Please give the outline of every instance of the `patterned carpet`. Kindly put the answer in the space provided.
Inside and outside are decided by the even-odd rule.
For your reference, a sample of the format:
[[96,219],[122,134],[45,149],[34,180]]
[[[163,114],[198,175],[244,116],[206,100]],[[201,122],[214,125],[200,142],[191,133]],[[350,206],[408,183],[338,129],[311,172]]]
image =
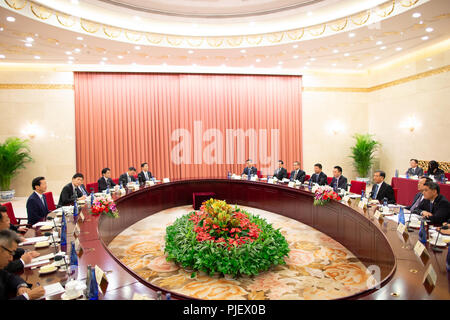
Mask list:
[[352,295],[367,289],[376,283],[363,264],[348,250],[339,243],[315,229],[289,218],[258,209],[242,206],[241,207],[264,218],[282,231],[290,246],[291,251],[285,265],[275,267],[271,270],[253,277],[243,276],[235,279],[218,275],[211,277],[199,271],[193,280],[191,276],[192,270],[181,269],[174,263],[166,261],[164,254],[164,244],[165,228],[182,215],[192,211],[192,206],[183,206],[165,210],[141,220],[118,235],[109,245],[110,250],[124,263],[143,278],[159,287],[192,297],[203,299],[249,299],[253,300],[278,299],[334,299]]

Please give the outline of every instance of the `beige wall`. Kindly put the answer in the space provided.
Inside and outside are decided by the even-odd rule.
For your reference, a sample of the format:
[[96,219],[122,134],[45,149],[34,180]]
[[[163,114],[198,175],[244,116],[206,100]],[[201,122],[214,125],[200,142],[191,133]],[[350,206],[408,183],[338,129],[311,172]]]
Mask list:
[[[52,191],[58,195],[64,184],[70,182],[70,177],[74,174],[76,166],[75,149],[74,96],[73,90],[50,89],[33,89],[29,90],[17,89],[0,89],[0,141],[4,141],[5,137],[14,136],[25,137],[21,132],[26,128],[29,122],[33,121],[40,129],[40,134],[30,141],[31,152],[34,162],[27,165],[26,169],[21,171],[19,175],[12,181],[12,186],[16,191],[16,196],[27,196],[32,192],[31,183],[33,178],[40,175],[45,176],[48,184],[48,190]],[[0,71],[0,84],[18,84],[22,83],[31,84],[73,84],[73,76],[71,72],[22,72]]]
[[[360,92],[359,88],[368,88],[391,81],[428,71],[430,66],[434,69],[450,64],[448,49],[442,53],[426,51],[383,68],[373,69],[361,73],[315,72],[308,72],[303,75],[303,84],[305,88],[303,95],[303,167],[308,174],[312,172],[314,163],[319,162],[323,164],[325,173],[331,175],[333,165],[341,165],[346,176],[351,180],[356,177],[349,158],[349,149],[353,142],[352,134],[370,132],[383,144],[378,156],[376,168],[382,168],[387,172],[389,181],[396,168],[402,171],[406,170],[410,157],[450,161],[450,153],[448,143],[450,136],[448,126],[450,115],[450,73],[446,72],[417,79],[376,91]],[[74,114],[74,90],[60,89],[37,89],[31,90],[9,89],[0,89],[0,142],[10,135],[21,136],[21,130],[26,126],[28,121],[33,121],[42,128],[42,135],[32,140],[31,145],[34,162],[12,182],[18,196],[27,196],[31,191],[31,181],[33,177],[40,175],[46,176],[50,189],[57,195],[76,170]],[[73,76],[71,72],[61,72],[55,71],[43,72],[2,70],[0,74],[0,84],[22,83],[59,84],[73,84]],[[423,124],[413,132],[399,126],[409,115],[415,115]],[[340,124],[341,130],[335,134],[329,130],[336,122]],[[432,56],[432,61],[424,60]],[[286,164],[290,170],[292,164]]]

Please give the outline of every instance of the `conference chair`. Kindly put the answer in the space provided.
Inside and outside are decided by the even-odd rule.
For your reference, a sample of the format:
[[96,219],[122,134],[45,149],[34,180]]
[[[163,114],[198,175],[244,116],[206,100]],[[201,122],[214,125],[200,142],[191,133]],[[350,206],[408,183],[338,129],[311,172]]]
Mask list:
[[54,199],[52,193],[53,192],[45,192],[44,195],[46,199],[47,207],[49,211],[53,211],[56,210],[56,205],[55,207]]
[[311,176],[309,175],[305,175],[305,181],[304,179],[305,182],[310,180]]
[[98,182],[93,182],[95,183],[90,183],[86,184],[86,190],[89,194],[91,191],[91,187],[94,191],[94,193],[98,193]]
[[350,192],[352,193],[359,194],[361,195],[364,190],[365,192],[366,188],[366,183],[364,182],[352,180],[351,183]]
[[16,218],[13,208],[12,203],[10,202],[6,202],[8,203],[1,204],[7,208],[7,213],[10,220],[10,223],[14,225],[24,226],[28,225],[25,223],[20,222],[22,221],[27,221],[27,218]]
[[398,190],[400,189],[397,188],[393,188],[395,200],[397,203],[398,199],[397,201],[398,197]]
[[331,177],[327,177],[327,184],[330,185],[330,182],[331,184],[333,178]]

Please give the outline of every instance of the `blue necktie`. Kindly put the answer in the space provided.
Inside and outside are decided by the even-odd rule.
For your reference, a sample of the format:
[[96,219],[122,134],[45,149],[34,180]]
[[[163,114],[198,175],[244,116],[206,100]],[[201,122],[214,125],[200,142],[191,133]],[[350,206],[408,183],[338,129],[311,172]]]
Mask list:
[[45,195],[42,195],[43,205],[46,211],[48,211],[48,208],[47,207]]
[[372,194],[372,199],[376,199],[376,195],[378,188],[378,184],[377,184],[373,187]]

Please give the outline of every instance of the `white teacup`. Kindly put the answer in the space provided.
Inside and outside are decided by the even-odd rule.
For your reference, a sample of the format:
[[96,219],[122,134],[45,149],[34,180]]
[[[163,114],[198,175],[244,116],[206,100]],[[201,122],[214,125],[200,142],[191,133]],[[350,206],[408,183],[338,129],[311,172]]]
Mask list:
[[83,293],[83,290],[86,289],[86,284],[82,282],[76,280],[72,280],[68,282],[67,282],[65,286],[65,297],[68,299],[72,299],[80,297]]

